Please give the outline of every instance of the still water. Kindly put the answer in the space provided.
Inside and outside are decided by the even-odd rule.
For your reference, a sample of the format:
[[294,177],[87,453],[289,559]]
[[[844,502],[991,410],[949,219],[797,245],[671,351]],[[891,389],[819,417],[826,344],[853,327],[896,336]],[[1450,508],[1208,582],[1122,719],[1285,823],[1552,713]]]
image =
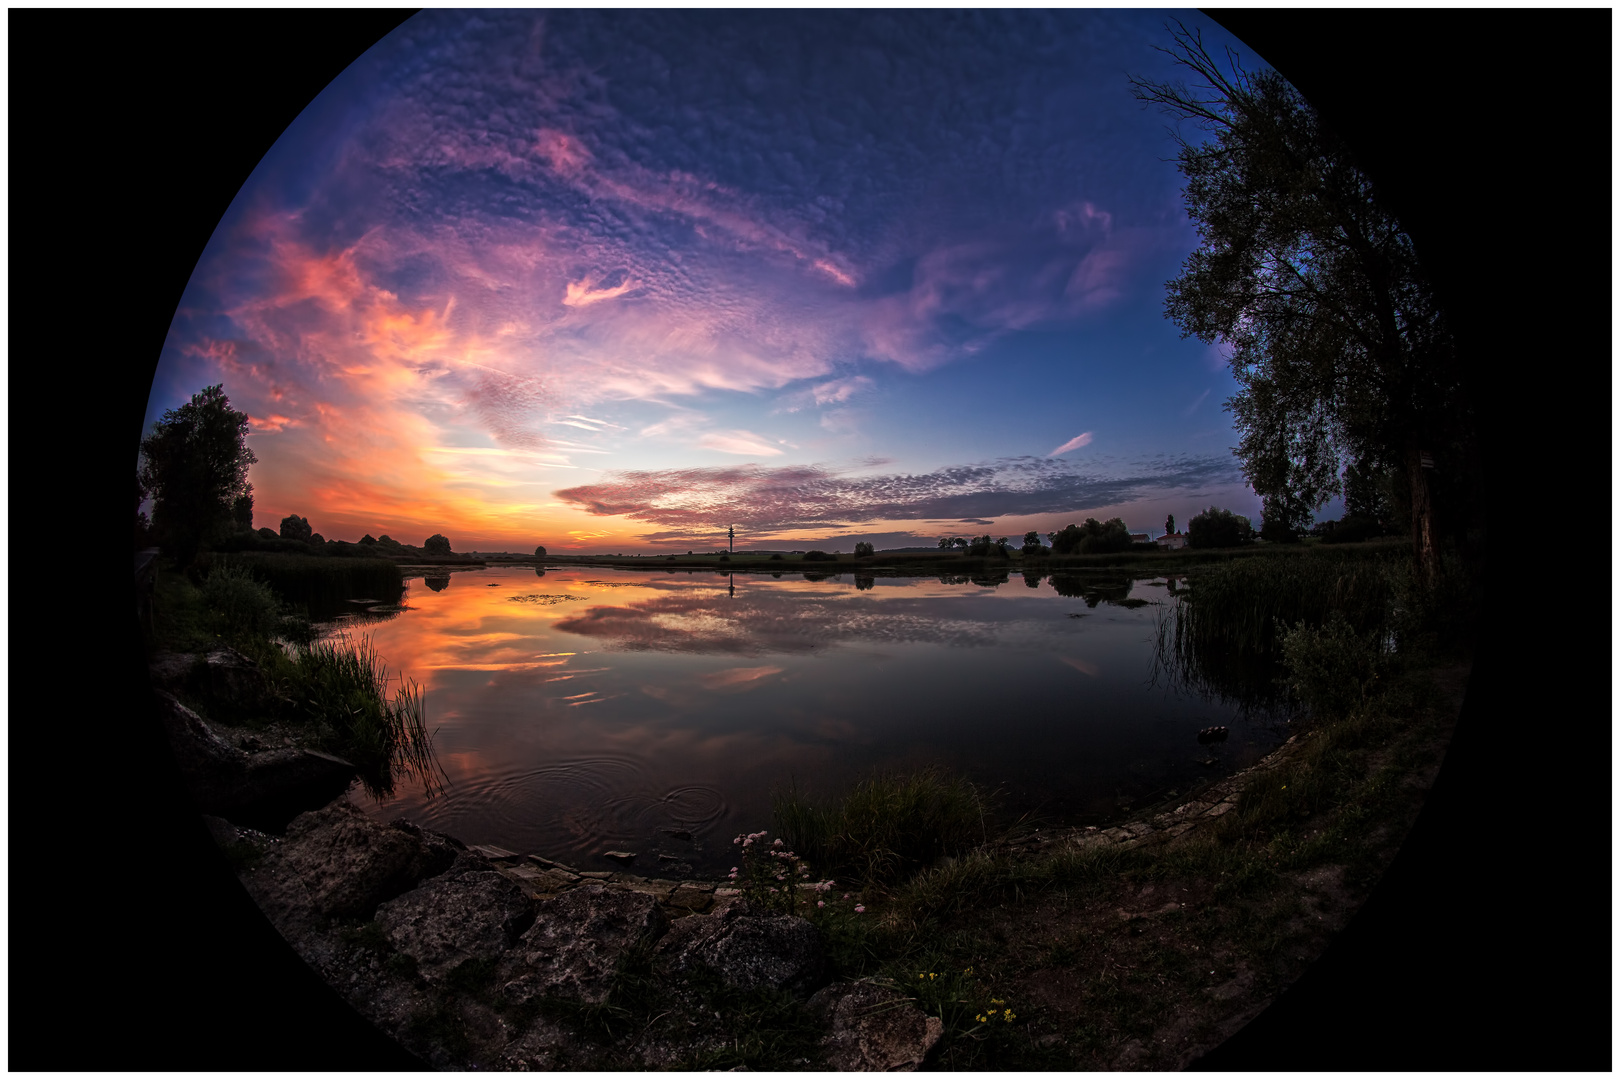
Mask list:
[[[408,780],[383,804],[356,791],[352,797],[380,820],[402,816],[464,840],[560,859],[582,869],[619,869],[602,852],[636,851],[635,870],[645,874],[709,874],[727,869],[736,833],[770,827],[770,792],[791,782],[813,794],[833,795],[872,769],[943,765],[995,791],[1004,817],[1030,814],[1051,822],[1095,821],[1249,764],[1279,742],[1278,731],[1259,716],[1170,687],[1154,675],[1154,633],[1168,595],[1164,580],[1124,580],[1078,595],[1074,579],[1053,580],[878,577],[653,572],[579,568],[494,568],[410,581],[403,613],[342,632],[369,635],[394,675],[406,674],[425,688],[428,727],[448,785],[432,797]],[[1229,742],[1204,748],[1195,733],[1214,724],[1230,726]]]

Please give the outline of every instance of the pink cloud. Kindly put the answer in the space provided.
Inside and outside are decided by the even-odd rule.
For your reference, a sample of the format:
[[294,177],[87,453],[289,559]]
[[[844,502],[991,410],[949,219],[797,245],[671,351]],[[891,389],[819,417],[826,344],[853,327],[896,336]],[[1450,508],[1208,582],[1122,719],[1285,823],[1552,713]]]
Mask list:
[[706,434],[696,442],[699,447],[742,456],[774,456],[783,454],[783,450],[763,437],[745,430],[732,430]]
[[1089,445],[1093,439],[1093,434],[1088,431],[1075,437],[1048,453],[1047,457],[1055,457],[1075,449]]
[[570,307],[582,307],[605,300],[612,299],[625,294],[635,287],[633,282],[627,279],[618,286],[602,289],[593,288],[587,280],[568,283],[563,303]]
[[873,381],[865,376],[854,376],[817,385],[811,389],[816,405],[838,404],[847,401],[854,395],[871,387]]

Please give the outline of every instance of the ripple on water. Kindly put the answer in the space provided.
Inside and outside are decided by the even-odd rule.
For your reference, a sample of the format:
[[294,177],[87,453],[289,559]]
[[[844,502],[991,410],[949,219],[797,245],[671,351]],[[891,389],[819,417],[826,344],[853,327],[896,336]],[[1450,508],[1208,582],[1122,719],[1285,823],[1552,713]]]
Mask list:
[[[421,820],[422,824],[461,836],[455,822],[477,823],[477,833],[506,838],[492,841],[591,867],[605,850],[640,850],[658,842],[667,828],[690,832],[695,842],[701,843],[707,830],[729,814],[731,807],[720,789],[700,784],[667,785],[667,777],[654,775],[647,761],[631,754],[603,754],[550,763],[540,767],[496,773],[457,786],[453,820]],[[432,807],[423,807],[433,819]]]

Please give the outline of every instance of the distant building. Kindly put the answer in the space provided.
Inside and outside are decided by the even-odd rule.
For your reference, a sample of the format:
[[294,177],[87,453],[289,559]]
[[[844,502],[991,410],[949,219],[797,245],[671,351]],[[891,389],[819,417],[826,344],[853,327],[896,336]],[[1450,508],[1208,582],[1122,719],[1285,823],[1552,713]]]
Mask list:
[[1162,548],[1169,550],[1177,550],[1187,546],[1187,539],[1186,534],[1178,532],[1167,534],[1158,538],[1155,542]]
[[1146,543],[1152,542],[1151,535],[1144,533],[1130,533],[1130,539],[1133,544]]

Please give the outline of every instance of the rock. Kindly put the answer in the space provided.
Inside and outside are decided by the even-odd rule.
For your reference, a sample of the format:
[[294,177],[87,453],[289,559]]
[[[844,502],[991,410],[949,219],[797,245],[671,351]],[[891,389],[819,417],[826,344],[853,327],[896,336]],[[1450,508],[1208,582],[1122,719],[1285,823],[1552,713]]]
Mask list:
[[442,862],[442,853],[408,832],[374,822],[346,801],[338,801],[322,809],[301,814],[289,824],[285,838],[255,867],[243,874],[242,880],[269,919],[283,931],[337,917],[371,918],[377,907],[412,888]]
[[246,772],[247,755],[216,734],[199,715],[165,690],[154,690],[160,718],[180,772],[194,799],[203,813],[225,816],[238,804],[237,791]]
[[507,876],[532,895],[557,893],[570,888],[581,880],[578,876],[553,869],[544,869],[534,866],[519,866],[504,871]]
[[325,805],[345,792],[358,774],[356,767],[344,759],[315,750],[285,747],[247,755],[240,780],[221,810],[240,822],[268,829],[282,829],[296,816],[310,808]]
[[662,970],[676,976],[700,968],[712,969],[724,982],[743,990],[766,988],[807,995],[823,978],[826,965],[821,933],[809,922],[799,917],[755,915],[744,900],[733,900],[711,914],[679,919],[655,950]]
[[605,1001],[622,956],[635,945],[662,935],[669,922],[653,896],[592,883],[535,904],[535,920],[507,956],[503,996],[514,1005],[542,996],[569,997],[591,1005]]
[[714,899],[712,891],[696,888],[690,888],[683,884],[672,891],[665,902],[668,907],[701,914],[710,907]]
[[197,654],[164,652],[155,654],[149,664],[149,673],[154,687],[167,691],[184,689],[192,671],[199,658]]
[[926,1015],[898,991],[863,982],[832,984],[811,997],[807,1006],[830,1027],[822,1042],[827,1054],[827,1068],[840,1071],[915,1071],[943,1035],[943,1022],[937,1017]]
[[690,830],[679,828],[661,828],[659,831],[663,834],[679,840],[690,841],[694,838]]
[[509,860],[518,858],[517,854],[493,845],[485,845],[476,844],[467,846],[469,849],[490,860]]
[[308,807],[324,805],[345,791],[357,773],[353,764],[317,751],[288,747],[249,754],[229,743],[195,712],[166,691],[155,690],[159,714],[179,770],[201,812],[260,828],[279,830]]
[[488,871],[434,879],[378,907],[376,919],[395,949],[414,958],[423,977],[434,981],[466,961],[480,960],[494,964],[534,922],[533,904],[517,885],[498,872]]
[[627,863],[632,861],[637,857],[635,852],[612,851],[603,852],[604,857]]
[[207,653],[200,664],[193,667],[190,683],[193,688],[213,702],[239,712],[256,709],[272,695],[268,678],[256,661],[227,646],[222,646]]

